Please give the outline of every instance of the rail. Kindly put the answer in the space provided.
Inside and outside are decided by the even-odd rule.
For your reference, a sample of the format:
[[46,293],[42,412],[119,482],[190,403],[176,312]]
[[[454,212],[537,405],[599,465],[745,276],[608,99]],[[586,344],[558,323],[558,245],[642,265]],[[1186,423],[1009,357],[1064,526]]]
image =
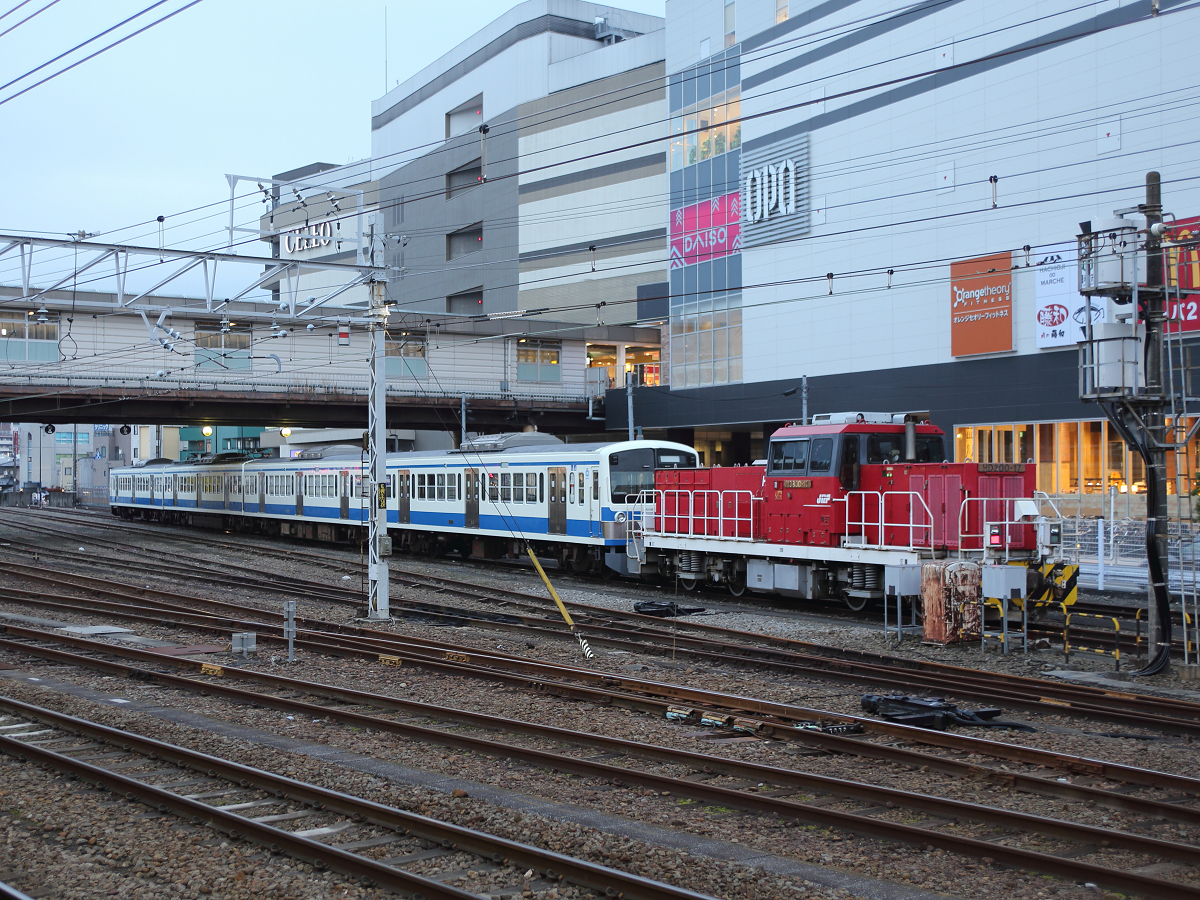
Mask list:
[[[933,540],[933,516],[923,496],[916,491],[852,491],[839,501],[845,504],[846,536],[843,540],[844,544],[867,548],[910,549],[932,546]],[[907,520],[888,520],[889,498],[897,499],[902,497],[907,498],[905,505]],[[908,538],[907,544],[888,540],[888,528],[903,529]],[[854,520],[851,511],[856,497],[862,500],[856,505],[863,518]],[[874,498],[875,519],[868,519],[869,498]],[[918,543],[915,538],[918,533],[927,531],[928,541]],[[870,529],[876,530],[878,540],[870,541]],[[916,522],[916,514],[923,509],[923,522]],[[855,527],[859,529],[857,534],[851,533]],[[854,537],[861,537],[861,541],[854,542]]]
[[689,490],[681,489],[663,490],[655,489],[654,494],[653,515],[642,517],[642,530],[647,534],[702,536],[732,540],[749,541],[754,539],[755,505],[763,500],[747,490]]

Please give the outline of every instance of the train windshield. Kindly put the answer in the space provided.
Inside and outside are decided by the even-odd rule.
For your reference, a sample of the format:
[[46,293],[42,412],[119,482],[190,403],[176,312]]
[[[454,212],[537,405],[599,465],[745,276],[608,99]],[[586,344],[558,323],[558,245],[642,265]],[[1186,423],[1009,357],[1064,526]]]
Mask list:
[[696,454],[684,451],[664,449],[639,448],[610,454],[609,461],[612,503],[635,502],[639,493],[654,490],[654,472],[656,468],[696,468]]
[[[905,437],[903,433],[871,434],[867,442],[867,464],[890,464],[903,462]],[[942,435],[917,435],[916,440],[916,463],[939,463],[945,460]]]

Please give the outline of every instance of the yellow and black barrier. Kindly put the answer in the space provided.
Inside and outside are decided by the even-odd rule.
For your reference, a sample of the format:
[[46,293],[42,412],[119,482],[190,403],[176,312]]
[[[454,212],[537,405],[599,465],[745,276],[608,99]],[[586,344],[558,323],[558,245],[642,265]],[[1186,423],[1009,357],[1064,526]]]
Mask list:
[[1087,618],[1094,618],[1112,623],[1114,631],[1114,649],[1110,650],[1094,647],[1078,646],[1074,648],[1077,652],[1086,652],[1113,656],[1115,660],[1115,670],[1120,671],[1121,637],[1120,623],[1117,618],[1100,614],[1088,613],[1069,613],[1065,615],[1064,634],[1064,658],[1069,661],[1072,648],[1070,637],[1070,628],[1072,619]]

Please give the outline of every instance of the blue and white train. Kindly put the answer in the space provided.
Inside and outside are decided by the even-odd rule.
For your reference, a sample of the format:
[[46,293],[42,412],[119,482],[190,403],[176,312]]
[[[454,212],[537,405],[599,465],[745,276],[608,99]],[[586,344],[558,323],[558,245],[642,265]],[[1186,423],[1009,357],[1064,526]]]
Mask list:
[[[624,570],[625,520],[641,491],[653,488],[656,468],[696,468],[696,452],[683,444],[648,440],[566,445],[554,437],[535,432],[485,436],[465,443],[461,449],[388,454],[387,498],[389,527],[396,549],[426,555],[452,553],[479,558],[516,557],[529,544],[577,572]],[[363,453],[355,447],[337,446],[306,451],[292,459],[250,459],[230,453],[186,464],[163,459],[111,471],[109,490],[112,514],[131,519],[330,541],[365,540],[370,491],[362,476],[366,467]]]

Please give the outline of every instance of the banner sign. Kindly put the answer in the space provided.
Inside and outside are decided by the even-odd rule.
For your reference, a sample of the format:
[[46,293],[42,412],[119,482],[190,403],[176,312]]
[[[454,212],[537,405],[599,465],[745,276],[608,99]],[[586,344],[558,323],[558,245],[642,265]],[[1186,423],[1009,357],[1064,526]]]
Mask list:
[[955,357],[1013,350],[1012,323],[1012,264],[1010,251],[951,264],[951,353]]
[[1085,338],[1089,306],[1093,324],[1106,322],[1106,301],[1102,298],[1094,298],[1090,301],[1078,293],[1076,265],[1077,246],[1072,242],[1052,246],[1040,251],[1035,263],[1035,293],[1036,307],[1034,319],[1036,346],[1040,349],[1074,345]]
[[1173,331],[1178,329],[1184,332],[1200,331],[1200,217],[1191,217],[1177,221],[1165,237],[1166,241],[1182,243],[1181,247],[1171,247],[1167,249],[1168,316],[1171,321],[1167,326]]
[[735,191],[724,195],[673,210],[671,214],[671,240],[670,269],[678,268],[740,252],[741,205],[739,192]]

